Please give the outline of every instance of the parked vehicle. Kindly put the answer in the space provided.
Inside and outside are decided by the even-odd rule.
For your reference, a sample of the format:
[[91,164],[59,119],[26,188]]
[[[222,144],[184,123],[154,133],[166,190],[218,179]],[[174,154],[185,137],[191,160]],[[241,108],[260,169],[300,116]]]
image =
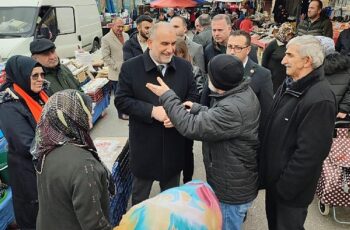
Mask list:
[[22,0],[10,1],[0,0],[0,55],[4,62],[13,55],[25,55],[30,56],[29,44],[33,39],[44,37],[50,39],[55,42],[57,52],[60,57],[73,57],[76,50],[80,47],[87,51],[94,51],[100,47],[100,40],[102,36],[102,31],[98,9],[95,0]]

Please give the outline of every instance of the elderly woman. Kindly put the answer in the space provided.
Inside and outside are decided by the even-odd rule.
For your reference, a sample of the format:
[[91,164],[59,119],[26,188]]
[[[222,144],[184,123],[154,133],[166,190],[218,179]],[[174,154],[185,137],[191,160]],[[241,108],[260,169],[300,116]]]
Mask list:
[[96,152],[96,149],[88,133],[92,126],[91,105],[91,100],[79,91],[69,89],[58,92],[51,96],[48,102],[45,106],[39,123],[36,131],[35,142],[33,146],[32,153],[37,160],[36,168],[38,175],[38,185],[39,211],[37,221],[37,230],[48,229],[53,230],[70,229],[68,230],[92,229],[96,230],[111,229],[108,216],[109,196],[109,175],[108,171],[101,162]]
[[286,49],[286,45],[290,39],[294,37],[295,32],[293,26],[288,22],[282,24],[277,33],[276,39],[269,43],[269,44],[264,51],[262,59],[262,66],[270,70],[271,71],[273,86],[273,92],[275,93],[280,85],[282,84],[286,76],[286,68],[281,62],[285,54]]
[[8,143],[9,152],[8,156],[9,176],[9,183],[12,188],[14,209],[16,221],[20,229],[35,229],[36,220],[38,209],[36,178],[35,170],[32,161],[32,156],[30,153],[30,147],[35,135],[35,129],[41,113],[42,107],[46,102],[48,98],[43,90],[43,86],[45,74],[41,65],[29,57],[19,56],[13,56],[6,62],[6,83],[0,88],[0,126]]
[[324,66],[325,76],[329,83],[332,90],[336,96],[337,107],[338,111],[337,118],[344,119],[350,119],[349,114],[350,116],[350,57],[342,54],[335,51],[335,45],[333,39],[328,37],[320,36],[315,36],[320,42],[323,47],[326,56],[324,62]]

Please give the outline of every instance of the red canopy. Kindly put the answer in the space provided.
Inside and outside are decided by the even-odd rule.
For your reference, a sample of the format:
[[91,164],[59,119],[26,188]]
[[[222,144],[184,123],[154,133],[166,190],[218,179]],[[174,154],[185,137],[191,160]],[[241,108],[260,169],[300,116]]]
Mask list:
[[197,2],[193,0],[157,0],[153,2],[151,2],[151,7],[158,8],[178,8],[195,7],[197,4]]

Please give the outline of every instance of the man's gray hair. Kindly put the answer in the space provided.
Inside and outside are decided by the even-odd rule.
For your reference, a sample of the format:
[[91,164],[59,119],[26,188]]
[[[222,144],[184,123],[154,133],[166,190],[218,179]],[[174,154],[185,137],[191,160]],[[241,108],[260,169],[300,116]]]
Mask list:
[[211,19],[209,15],[207,14],[203,14],[199,16],[198,19],[199,24],[203,27],[207,27],[211,25]]
[[311,35],[302,35],[304,36],[299,36],[292,39],[288,42],[287,47],[287,48],[291,45],[297,45],[298,47],[299,55],[303,57],[311,57],[312,59],[312,65],[313,69],[315,69],[322,65],[325,57],[324,50],[318,39]]
[[212,20],[213,21],[225,20],[227,24],[227,25],[231,26],[231,20],[228,15],[224,14],[218,14],[214,16]]
[[149,37],[150,39],[154,39],[157,32],[160,26],[161,27],[169,27],[170,30],[173,30],[173,28],[169,22],[159,22],[155,24],[155,26],[154,24],[150,30]]

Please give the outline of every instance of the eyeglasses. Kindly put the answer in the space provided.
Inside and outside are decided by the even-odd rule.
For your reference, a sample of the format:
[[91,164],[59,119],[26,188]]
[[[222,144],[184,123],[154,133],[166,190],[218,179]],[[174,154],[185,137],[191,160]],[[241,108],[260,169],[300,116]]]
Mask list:
[[235,46],[229,45],[226,47],[230,50],[233,50],[237,53],[239,53],[244,49],[250,46],[240,47],[242,46]]
[[38,80],[40,75],[41,79],[45,79],[45,73],[43,72],[41,73],[36,73],[32,75],[31,76],[32,80]]

